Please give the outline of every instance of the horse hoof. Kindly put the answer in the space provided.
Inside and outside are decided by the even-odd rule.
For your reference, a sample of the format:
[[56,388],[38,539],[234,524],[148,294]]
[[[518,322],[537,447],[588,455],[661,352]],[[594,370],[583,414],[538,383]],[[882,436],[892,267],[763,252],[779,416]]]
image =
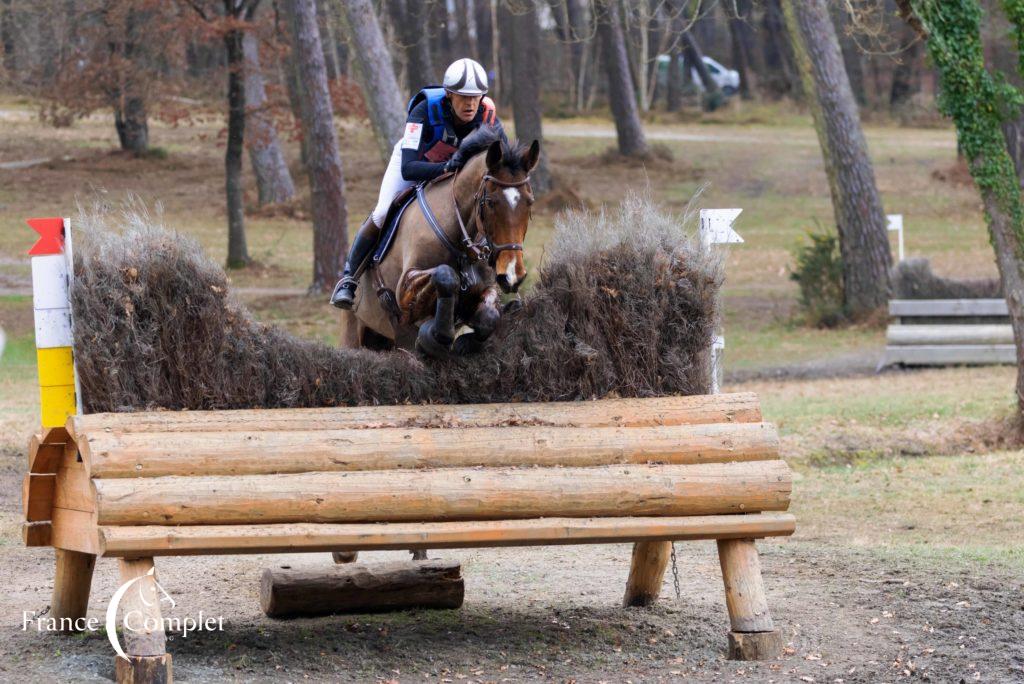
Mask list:
[[510,300],[504,304],[502,311],[502,315],[511,315],[516,313],[523,308],[522,300],[520,298],[516,298]]
[[476,339],[470,334],[466,334],[458,337],[455,341],[452,348],[452,352],[457,355],[461,356],[473,354],[480,352],[484,346],[483,343]]
[[423,352],[432,357],[440,359],[444,359],[449,357],[451,346],[451,341],[446,344],[438,340],[434,333],[434,321],[428,321],[420,326],[416,342],[416,346]]

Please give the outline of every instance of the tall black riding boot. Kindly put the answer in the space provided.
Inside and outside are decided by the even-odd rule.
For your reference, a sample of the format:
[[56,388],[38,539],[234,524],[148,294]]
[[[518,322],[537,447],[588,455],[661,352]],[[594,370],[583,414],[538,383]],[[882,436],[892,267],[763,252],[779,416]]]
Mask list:
[[362,224],[352,242],[344,267],[343,273],[333,292],[331,299],[331,305],[343,309],[351,309],[354,304],[357,285],[365,265],[371,255],[380,235],[380,228],[374,223],[371,214]]

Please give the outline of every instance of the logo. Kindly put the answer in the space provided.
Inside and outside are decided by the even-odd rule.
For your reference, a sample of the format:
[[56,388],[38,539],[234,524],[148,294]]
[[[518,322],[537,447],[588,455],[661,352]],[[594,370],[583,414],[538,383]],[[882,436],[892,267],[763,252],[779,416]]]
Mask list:
[[[157,606],[165,600],[170,603],[169,609],[173,609],[176,604],[173,599],[156,580],[155,573],[155,567],[151,567],[146,574],[132,579],[119,587],[115,592],[106,611],[106,630],[108,638],[117,656],[128,659],[119,642],[116,630],[117,622],[116,617],[121,600],[133,587],[137,587],[138,599],[142,607],[149,608],[153,606],[153,601],[147,598],[146,584],[137,584],[151,577],[154,588],[153,595],[158,591],[163,596],[156,600]],[[125,612],[122,625],[125,630],[152,632],[163,629],[163,620],[152,615],[146,615],[140,607]],[[160,610],[154,611],[159,614]]]
[[[178,635],[184,638],[197,631],[223,631],[223,617],[206,616],[201,610],[195,617],[167,615],[177,607],[176,602],[156,579],[155,568],[150,568],[145,574],[127,581],[115,591],[105,612],[105,630],[109,641],[118,657],[129,658],[121,644],[117,632],[119,625],[122,630],[122,636],[127,633]],[[76,618],[48,616],[50,607],[39,611],[22,611],[22,630],[27,631],[32,625],[39,632],[66,631],[98,631],[102,628],[98,617],[81,616]],[[120,623],[116,618],[124,603]],[[133,600],[125,601],[126,596]]]

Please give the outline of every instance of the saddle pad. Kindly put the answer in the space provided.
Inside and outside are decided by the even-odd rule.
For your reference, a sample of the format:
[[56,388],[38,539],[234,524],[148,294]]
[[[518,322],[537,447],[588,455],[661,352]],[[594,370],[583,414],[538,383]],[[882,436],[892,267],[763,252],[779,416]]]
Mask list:
[[396,196],[396,202],[389,210],[382,233],[375,248],[372,261],[375,265],[379,264],[387,254],[393,243],[398,226],[405,211],[416,199],[416,194],[411,187]]

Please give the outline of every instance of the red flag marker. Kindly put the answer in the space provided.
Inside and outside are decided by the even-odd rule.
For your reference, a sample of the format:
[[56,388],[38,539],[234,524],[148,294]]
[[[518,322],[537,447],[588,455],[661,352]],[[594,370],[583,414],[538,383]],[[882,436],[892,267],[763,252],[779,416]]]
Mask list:
[[39,234],[40,238],[29,251],[28,255],[45,255],[62,253],[64,248],[63,227],[63,218],[33,218],[27,220],[28,225]]

